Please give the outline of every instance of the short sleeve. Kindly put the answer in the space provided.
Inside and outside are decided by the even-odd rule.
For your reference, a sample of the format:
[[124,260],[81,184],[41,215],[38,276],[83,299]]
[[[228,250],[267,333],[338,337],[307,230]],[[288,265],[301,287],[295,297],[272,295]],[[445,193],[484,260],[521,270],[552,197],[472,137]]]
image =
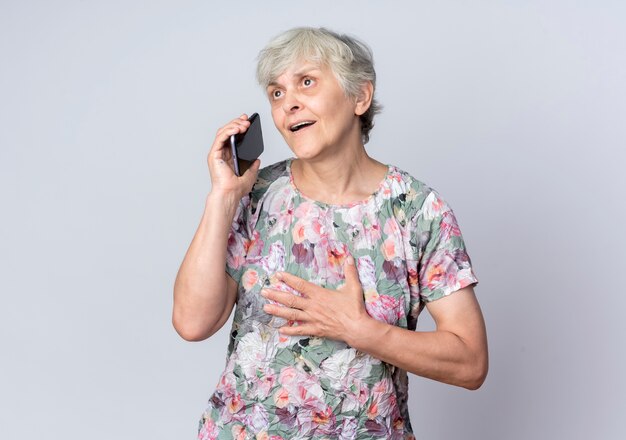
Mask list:
[[249,216],[250,196],[245,196],[240,202],[234,217],[232,223],[228,238],[226,257],[226,271],[238,284],[241,278],[250,241],[250,237],[248,221]]
[[417,256],[417,265],[416,269],[418,294],[416,300],[427,302],[439,299],[467,286],[478,283],[459,227],[452,209],[433,189],[425,199],[412,224],[414,236],[411,241],[416,246]]

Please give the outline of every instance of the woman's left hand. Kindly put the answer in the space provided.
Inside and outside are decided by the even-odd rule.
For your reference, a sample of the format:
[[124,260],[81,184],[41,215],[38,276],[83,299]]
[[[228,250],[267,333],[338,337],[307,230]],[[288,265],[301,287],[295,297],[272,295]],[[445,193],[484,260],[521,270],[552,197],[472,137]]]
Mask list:
[[278,278],[292,288],[299,292],[302,296],[300,297],[291,293],[270,289],[262,289],[262,296],[283,305],[266,304],[263,309],[269,314],[286,319],[291,322],[298,321],[299,325],[294,326],[286,325],[280,328],[280,333],[288,336],[303,335],[322,337],[342,341],[349,343],[351,336],[357,336],[363,320],[373,319],[367,313],[364,302],[363,291],[353,257],[349,256],[344,264],[345,283],[337,290],[327,289],[285,272],[277,274]]

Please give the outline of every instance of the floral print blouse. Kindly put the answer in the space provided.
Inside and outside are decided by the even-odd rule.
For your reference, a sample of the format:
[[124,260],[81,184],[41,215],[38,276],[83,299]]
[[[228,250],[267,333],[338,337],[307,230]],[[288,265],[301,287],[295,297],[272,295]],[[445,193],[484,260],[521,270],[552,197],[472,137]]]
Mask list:
[[330,289],[336,289],[344,282],[343,261],[350,254],[354,257],[364,292],[365,307],[373,318],[397,326],[415,330],[418,316],[425,304],[477,282],[453,211],[435,191],[396,167],[391,166],[376,192],[364,201],[341,205],[331,205],[312,200],[298,191],[293,182],[290,159],[262,169],[251,193],[242,200],[234,219],[228,241],[226,270],[239,285],[226,365],[199,423],[198,439],[414,439],[407,406],[408,377],[406,372],[338,341],[315,337],[283,336],[276,330],[287,322],[264,312],[263,307],[267,300],[259,294],[264,286],[301,295],[274,277],[277,271],[285,271]]

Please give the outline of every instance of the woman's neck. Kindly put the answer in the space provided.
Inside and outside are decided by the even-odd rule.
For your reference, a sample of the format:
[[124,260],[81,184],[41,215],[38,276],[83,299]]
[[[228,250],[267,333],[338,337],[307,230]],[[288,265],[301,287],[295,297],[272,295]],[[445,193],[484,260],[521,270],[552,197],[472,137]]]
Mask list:
[[365,150],[363,147],[357,150],[340,152],[328,158],[316,160],[293,159],[291,166],[291,171],[295,186],[306,196],[319,201],[331,204],[343,204],[363,200],[376,191],[387,173],[388,167],[368,156]]

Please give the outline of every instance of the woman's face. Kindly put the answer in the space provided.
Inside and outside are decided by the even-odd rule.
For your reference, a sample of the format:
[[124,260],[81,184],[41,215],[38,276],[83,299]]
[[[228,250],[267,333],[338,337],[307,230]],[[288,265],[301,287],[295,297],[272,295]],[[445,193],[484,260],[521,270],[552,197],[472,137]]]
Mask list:
[[359,117],[367,108],[361,112],[362,105],[355,99],[347,97],[331,69],[327,67],[308,62],[299,62],[290,67],[268,86],[267,91],[271,106],[274,123],[296,156],[302,159],[323,159],[351,148],[356,148],[362,145]]

